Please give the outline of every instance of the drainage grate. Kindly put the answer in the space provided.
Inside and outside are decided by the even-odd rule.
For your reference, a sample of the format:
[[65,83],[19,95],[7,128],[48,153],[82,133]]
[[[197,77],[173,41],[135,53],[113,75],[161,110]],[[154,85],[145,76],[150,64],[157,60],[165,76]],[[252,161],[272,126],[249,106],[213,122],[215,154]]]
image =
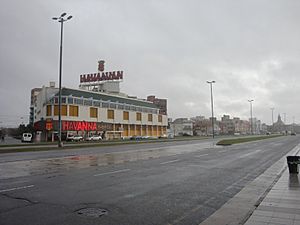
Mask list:
[[84,209],[80,209],[76,211],[75,212],[80,215],[84,216],[97,218],[108,214],[108,211],[106,209],[96,208],[82,208]]

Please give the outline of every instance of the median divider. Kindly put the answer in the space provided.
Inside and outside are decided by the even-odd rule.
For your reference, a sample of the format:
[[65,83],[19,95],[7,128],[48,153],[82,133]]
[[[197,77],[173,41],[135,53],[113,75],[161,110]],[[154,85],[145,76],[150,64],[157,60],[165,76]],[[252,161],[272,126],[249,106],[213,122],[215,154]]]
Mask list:
[[256,141],[272,138],[280,137],[284,135],[268,135],[266,136],[260,136],[246,137],[238,138],[226,139],[220,140],[220,141],[215,144],[217,145],[227,146],[229,145],[243,143],[247,142]]

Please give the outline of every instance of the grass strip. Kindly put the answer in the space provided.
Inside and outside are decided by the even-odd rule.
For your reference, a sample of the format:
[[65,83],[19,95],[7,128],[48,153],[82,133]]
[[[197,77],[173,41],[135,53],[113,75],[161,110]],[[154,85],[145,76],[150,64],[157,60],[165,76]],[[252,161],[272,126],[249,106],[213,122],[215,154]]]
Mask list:
[[220,141],[215,144],[217,145],[229,145],[242,143],[247,142],[262,140],[266,139],[279,137],[283,135],[268,135],[266,136],[262,136],[246,137],[242,138],[226,139],[220,140]]

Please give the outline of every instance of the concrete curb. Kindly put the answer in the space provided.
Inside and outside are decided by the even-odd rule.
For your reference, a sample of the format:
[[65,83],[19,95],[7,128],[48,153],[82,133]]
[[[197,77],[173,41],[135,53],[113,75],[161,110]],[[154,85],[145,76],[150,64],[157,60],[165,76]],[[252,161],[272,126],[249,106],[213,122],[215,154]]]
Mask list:
[[286,157],[288,155],[293,155],[300,151],[300,144],[295,147],[287,154],[279,160],[253,181],[251,182],[213,214],[200,224],[203,225],[240,225],[245,223],[249,218],[253,212],[259,205],[265,197],[282,175],[287,168]]

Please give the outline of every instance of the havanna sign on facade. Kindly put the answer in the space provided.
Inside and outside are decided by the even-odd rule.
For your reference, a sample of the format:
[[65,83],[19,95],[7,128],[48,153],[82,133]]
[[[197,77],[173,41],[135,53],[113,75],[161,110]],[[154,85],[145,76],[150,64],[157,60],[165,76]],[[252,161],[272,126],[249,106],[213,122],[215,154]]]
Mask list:
[[105,61],[104,60],[100,60],[99,62],[98,60],[98,73],[85,74],[81,75],[80,76],[80,83],[92,82],[109,81],[118,81],[123,80],[123,71],[116,71],[108,72],[104,72],[104,65]]
[[108,130],[112,130],[112,125],[110,124],[98,122],[94,122],[78,121],[62,121],[62,130],[65,131],[99,131]]

